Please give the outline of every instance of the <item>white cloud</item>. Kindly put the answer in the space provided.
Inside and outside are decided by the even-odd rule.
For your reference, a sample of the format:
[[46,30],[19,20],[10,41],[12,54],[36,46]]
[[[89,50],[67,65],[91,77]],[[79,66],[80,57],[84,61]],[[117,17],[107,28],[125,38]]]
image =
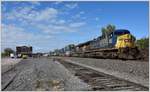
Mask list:
[[94,19],[97,21],[100,19],[97,17]]
[[49,25],[37,24],[38,29],[39,29],[45,33],[47,33],[51,35],[56,34],[64,33],[69,32],[74,32],[79,31],[74,29],[76,28],[73,29],[72,27],[65,25]]
[[[48,35],[43,35],[39,33],[40,34],[29,33],[31,32],[26,32],[24,28],[19,27],[12,25],[10,25],[2,24],[2,32],[1,47],[2,51],[6,48],[8,47],[14,49],[15,51],[16,46],[20,46],[24,45],[29,46],[27,45],[32,46],[33,46],[34,53],[35,52],[41,52],[39,51],[50,52],[48,51],[56,48],[62,48],[62,46],[66,46],[65,45],[70,43],[69,40],[63,39],[64,38],[54,37],[53,36],[46,34]],[[66,31],[66,28],[64,27],[57,27],[55,28],[61,31],[63,31],[60,29],[65,29]],[[69,28],[68,30],[70,30]]]
[[5,8],[4,4],[1,4],[1,8],[2,12],[5,12],[6,10],[6,6]]
[[40,2],[36,1],[30,1],[31,4],[36,5],[41,5]]
[[41,34],[36,34],[36,37],[35,34],[27,32],[26,32],[24,28],[13,26],[15,25],[8,25],[2,24],[2,33],[1,31],[2,36],[1,43],[2,41],[1,46],[2,44],[2,50],[5,50],[3,49],[9,47],[15,49],[16,46],[21,45],[28,45],[37,46],[41,44],[43,44],[43,45],[48,43],[50,40],[51,38],[52,40],[52,36],[48,35],[44,35],[44,36]]
[[88,18],[86,17],[81,17],[81,19],[85,20],[86,19]]
[[47,9],[37,11],[32,8],[34,7],[23,7],[25,8],[13,10],[12,12],[6,13],[6,18],[9,19],[24,19],[28,21],[37,21],[35,22],[40,21],[44,21],[49,20],[55,18],[56,18],[57,14],[58,14],[58,10],[57,10],[53,8],[45,8]]
[[69,3],[65,5],[66,7],[70,9],[74,9],[74,8],[78,7],[78,4],[76,3]]
[[86,14],[84,13],[86,12],[82,11],[78,14]]
[[[69,42],[63,42],[61,38],[56,39],[52,38],[56,35],[58,36],[58,34],[63,33],[63,34],[65,33],[76,32],[80,30],[79,27],[84,26],[86,23],[82,21],[82,23],[79,19],[78,22],[73,22],[75,21],[68,22],[70,21],[65,19],[67,18],[62,19],[64,18],[59,17],[60,11],[57,10],[57,9],[49,7],[50,8],[46,8],[39,10],[37,10],[33,7],[35,6],[30,6],[26,7],[20,7],[12,10],[8,12],[5,12],[5,14],[3,14],[5,21],[9,21],[10,23],[6,25],[7,24],[2,24],[2,48],[9,47],[13,47],[13,48],[18,45],[26,45],[28,44],[34,46],[46,48],[52,48],[50,43],[54,43],[55,45],[56,46],[52,45],[56,48],[58,42],[59,40],[61,44],[66,45],[64,44]],[[38,30],[39,32],[39,34],[35,34],[32,30],[28,30],[25,28],[31,28],[34,30]],[[77,4],[73,4],[73,6],[70,6],[71,9],[77,7]],[[82,11],[78,13],[81,14],[85,14]],[[16,21],[13,26],[12,23],[15,21]],[[36,4],[35,2],[34,4]]]
[[60,20],[56,22],[59,24],[63,24],[67,22],[64,20]]
[[72,23],[71,22],[70,27],[80,27],[85,25],[87,23],[83,22],[80,22],[76,23]]
[[57,5],[63,2],[64,1],[57,1],[52,4]]
[[36,15],[35,20],[39,21],[44,20],[49,20],[56,17],[58,13],[58,11],[56,9],[52,8],[48,8],[40,12]]
[[62,32],[74,32],[77,31],[71,28],[72,27],[64,26],[55,26],[54,29]]
[[[20,25],[25,26],[31,27],[31,26],[36,28],[38,29],[39,27],[41,31],[52,34],[64,32],[74,32],[75,30],[76,29],[72,30],[71,30],[72,28],[79,27],[85,24],[86,23],[74,23],[74,21],[70,22],[72,23],[67,23],[67,21],[63,19],[59,19],[59,15],[58,17],[59,11],[57,9],[49,7],[50,8],[46,8],[41,10],[36,11],[32,5],[31,7],[27,7],[19,8],[16,9],[11,11],[11,12],[6,13],[6,18],[9,20],[16,20],[20,22]],[[68,6],[71,5],[72,5],[72,8],[75,7],[73,8],[77,7],[77,3],[72,3],[70,4],[69,2]],[[78,15],[79,15],[78,17],[83,14],[84,14],[84,11],[80,11]],[[69,25],[71,26],[68,26]]]
[[84,11],[80,11],[80,12],[76,14],[73,16],[72,15],[72,19],[85,19],[85,17],[83,15],[86,13]]
[[78,28],[83,26],[87,24],[84,22],[77,22],[68,24],[64,24],[65,22],[60,20],[60,23],[57,25],[49,25],[37,24],[37,27],[41,30],[46,33],[53,34],[63,33],[68,32],[75,32],[79,31]]

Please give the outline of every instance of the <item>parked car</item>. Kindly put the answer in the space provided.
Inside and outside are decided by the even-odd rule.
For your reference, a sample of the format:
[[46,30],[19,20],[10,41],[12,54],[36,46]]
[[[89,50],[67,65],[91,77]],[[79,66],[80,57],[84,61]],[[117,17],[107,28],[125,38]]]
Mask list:
[[15,56],[12,52],[10,55],[11,58],[15,58]]

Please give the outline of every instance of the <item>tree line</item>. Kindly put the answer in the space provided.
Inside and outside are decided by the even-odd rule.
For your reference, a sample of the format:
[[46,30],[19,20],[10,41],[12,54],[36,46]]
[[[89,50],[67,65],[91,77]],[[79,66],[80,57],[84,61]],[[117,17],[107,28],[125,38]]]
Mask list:
[[143,38],[142,38],[136,41],[136,46],[137,46],[141,49],[145,49],[149,48],[149,38],[147,37]]
[[1,56],[4,57],[10,56],[11,53],[15,53],[15,51],[10,48],[6,48],[5,47],[4,52],[1,53]]

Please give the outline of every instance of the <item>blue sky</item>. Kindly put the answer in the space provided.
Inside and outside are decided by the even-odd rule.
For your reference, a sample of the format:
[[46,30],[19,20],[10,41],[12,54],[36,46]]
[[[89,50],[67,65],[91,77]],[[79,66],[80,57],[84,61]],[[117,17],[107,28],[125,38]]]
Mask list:
[[111,2],[104,2],[100,1],[92,2],[60,2],[62,1],[56,2],[39,2],[35,1],[29,2],[18,2],[12,1],[14,2],[3,1],[2,4],[2,41],[1,46],[2,44],[2,50],[7,47],[13,48],[15,51],[15,47],[19,45],[27,45],[33,46],[34,52],[48,52],[57,48],[61,48],[69,44],[76,44],[90,40],[95,38],[101,35],[101,28],[111,24],[115,25],[117,29],[127,29],[138,39],[144,37],[149,37],[148,22],[148,2]]

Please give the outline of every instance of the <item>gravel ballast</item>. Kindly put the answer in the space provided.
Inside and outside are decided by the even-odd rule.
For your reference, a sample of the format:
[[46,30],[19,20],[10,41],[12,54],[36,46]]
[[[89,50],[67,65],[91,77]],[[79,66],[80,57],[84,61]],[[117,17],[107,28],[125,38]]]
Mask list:
[[22,59],[10,58],[2,58],[1,61],[1,69],[2,73],[5,72],[14,67],[14,65],[20,62],[21,60]]
[[[69,71],[62,65],[58,62],[51,59],[41,58],[37,59],[31,59],[25,60],[23,61],[27,63],[23,65],[21,64],[20,63],[20,68],[17,69],[21,71],[11,84],[10,84],[6,90],[9,91],[80,91],[84,91],[89,89],[89,86],[81,80],[71,74],[71,72]],[[22,65],[23,69],[21,67]]]
[[66,58],[62,58],[65,60],[76,63],[88,66],[93,68],[94,69],[98,70],[102,72],[104,72],[111,75],[121,78],[128,80],[132,82],[134,82],[148,87],[149,85],[149,62],[143,62],[131,60],[122,61],[122,60],[103,59],[99,59],[83,58],[68,57],[64,57]]

